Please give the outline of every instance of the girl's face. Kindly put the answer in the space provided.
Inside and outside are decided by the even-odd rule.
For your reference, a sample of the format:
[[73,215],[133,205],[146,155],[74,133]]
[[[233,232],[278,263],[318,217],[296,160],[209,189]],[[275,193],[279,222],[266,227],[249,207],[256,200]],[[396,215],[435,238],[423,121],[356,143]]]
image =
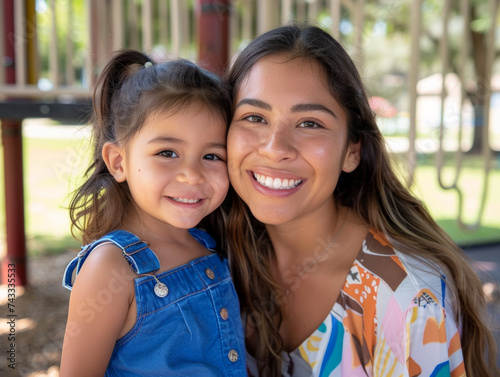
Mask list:
[[114,175],[117,180],[127,182],[135,202],[135,206],[143,223],[151,225],[155,222],[166,223],[177,228],[190,228],[195,226],[207,215],[216,209],[224,200],[229,186],[226,163],[226,125],[222,118],[202,106],[191,106],[182,109],[173,114],[167,113],[152,113],[146,119],[141,129],[132,139],[122,151],[121,175]]
[[235,99],[235,112],[228,134],[228,170],[231,182],[239,196],[245,201],[256,218],[266,224],[277,225],[308,217],[326,208],[331,209],[333,202],[333,193],[342,170],[349,172],[355,169],[359,160],[359,145],[348,144],[347,133],[347,117],[343,109],[330,93],[326,85],[327,80],[321,68],[311,60],[297,59],[286,61],[286,57],[276,55],[261,59],[256,63],[242,82]]

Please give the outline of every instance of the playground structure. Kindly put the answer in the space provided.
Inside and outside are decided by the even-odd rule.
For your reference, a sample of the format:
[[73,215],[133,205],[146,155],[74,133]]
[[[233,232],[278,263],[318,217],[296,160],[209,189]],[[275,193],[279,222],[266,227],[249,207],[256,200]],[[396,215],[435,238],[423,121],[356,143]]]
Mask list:
[[[139,49],[154,55],[164,53],[163,57],[178,56],[188,58],[217,73],[222,73],[243,44],[257,35],[292,19],[316,21],[320,15],[327,15],[332,34],[342,40],[341,19],[348,17],[353,28],[353,36],[349,49],[358,65],[364,62],[363,44],[364,7],[370,0],[179,0],[83,0],[85,14],[86,52],[81,77],[77,77],[74,66],[73,25],[83,16],[76,13],[71,1],[45,0],[51,24],[48,51],[48,68],[50,88],[40,87],[39,45],[36,0],[0,0],[0,24],[2,28],[0,49],[3,53],[3,65],[0,69],[0,116],[4,159],[7,256],[2,262],[2,284],[6,282],[9,265],[16,265],[16,286],[28,285],[24,216],[22,137],[22,121],[28,118],[49,118],[76,123],[85,123],[91,110],[90,99],[92,85],[103,62],[117,49],[129,47]],[[469,20],[469,0],[444,0],[443,5],[443,19],[440,49],[442,83],[437,94],[441,100],[437,160],[438,179],[442,187],[456,191],[458,196],[464,199],[456,180],[450,185],[442,184],[445,100],[448,94],[444,78],[454,63],[463,74],[471,59],[471,37],[465,27],[458,60],[453,62],[449,53],[448,22],[452,4],[459,3],[465,25]],[[425,95],[418,90],[421,59],[420,50],[420,39],[423,32],[423,0],[411,1],[410,49],[411,58],[407,73],[409,106],[408,159],[410,170],[408,180],[411,184],[417,157],[417,104]],[[483,79],[488,89],[484,92],[485,116],[480,130],[483,141],[480,152],[484,161],[484,188],[477,220],[474,224],[465,224],[459,207],[458,221],[465,227],[478,226],[486,201],[486,190],[491,163],[489,104],[492,93],[492,80],[495,55],[495,30],[499,4],[498,0],[484,0],[490,8],[492,26],[484,39]],[[57,34],[60,18],[57,7],[62,5],[66,8],[67,40],[61,45]],[[464,154],[459,143],[456,152],[457,179]],[[462,83],[459,95],[463,107],[466,97],[466,84]],[[65,56],[63,66],[60,58],[61,50]]]

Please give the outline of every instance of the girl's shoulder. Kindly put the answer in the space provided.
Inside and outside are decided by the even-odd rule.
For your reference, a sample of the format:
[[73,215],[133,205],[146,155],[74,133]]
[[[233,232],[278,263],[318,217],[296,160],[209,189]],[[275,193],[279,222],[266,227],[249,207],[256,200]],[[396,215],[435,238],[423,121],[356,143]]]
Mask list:
[[83,275],[78,280],[87,280],[91,278],[97,281],[118,280],[123,284],[136,278],[138,274],[154,270],[159,268],[159,261],[155,254],[148,248],[148,244],[141,240],[131,233],[119,230],[110,233],[82,247],[82,249],[78,254],[68,265],[64,273],[63,282],[63,286],[71,290],[77,281],[77,276]]
[[137,275],[132,271],[128,262],[123,256],[122,251],[118,246],[110,242],[103,242],[96,245],[86,257],[85,262],[80,265],[77,271],[73,271],[73,285],[75,286],[80,283],[95,285],[96,290],[100,287],[105,288],[116,283],[122,286],[128,283],[132,284]]

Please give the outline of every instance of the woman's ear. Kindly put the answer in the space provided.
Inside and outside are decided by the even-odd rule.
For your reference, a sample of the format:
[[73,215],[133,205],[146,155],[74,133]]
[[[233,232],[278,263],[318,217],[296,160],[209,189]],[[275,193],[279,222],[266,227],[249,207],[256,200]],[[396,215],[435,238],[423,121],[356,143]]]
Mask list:
[[124,149],[114,143],[106,142],[102,148],[102,156],[105,163],[109,171],[114,178],[118,182],[123,182],[126,180],[126,176],[124,168]]
[[349,144],[346,153],[342,169],[343,172],[349,173],[355,170],[359,164],[360,160],[361,152],[361,143],[359,140],[357,143],[353,144]]

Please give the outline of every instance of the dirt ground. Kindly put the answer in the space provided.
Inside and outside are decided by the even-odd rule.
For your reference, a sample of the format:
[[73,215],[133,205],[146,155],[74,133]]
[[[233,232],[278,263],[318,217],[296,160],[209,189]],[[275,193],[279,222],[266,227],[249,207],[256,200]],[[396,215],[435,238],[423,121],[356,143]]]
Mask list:
[[[61,278],[67,263],[76,255],[76,251],[68,251],[61,254],[29,258],[28,267],[28,288],[17,287],[14,305],[15,313],[9,312],[8,300],[7,286],[0,286],[0,343],[1,347],[0,366],[0,375],[7,377],[58,377],[62,343],[66,322],[68,304],[70,292],[62,287]],[[8,323],[11,318],[15,318],[15,342],[9,341],[12,325]],[[15,344],[14,352],[10,354],[11,348],[11,343]],[[15,369],[8,366],[15,363]],[[9,356],[15,356],[9,361]],[[13,313],[15,317],[8,316]]]

